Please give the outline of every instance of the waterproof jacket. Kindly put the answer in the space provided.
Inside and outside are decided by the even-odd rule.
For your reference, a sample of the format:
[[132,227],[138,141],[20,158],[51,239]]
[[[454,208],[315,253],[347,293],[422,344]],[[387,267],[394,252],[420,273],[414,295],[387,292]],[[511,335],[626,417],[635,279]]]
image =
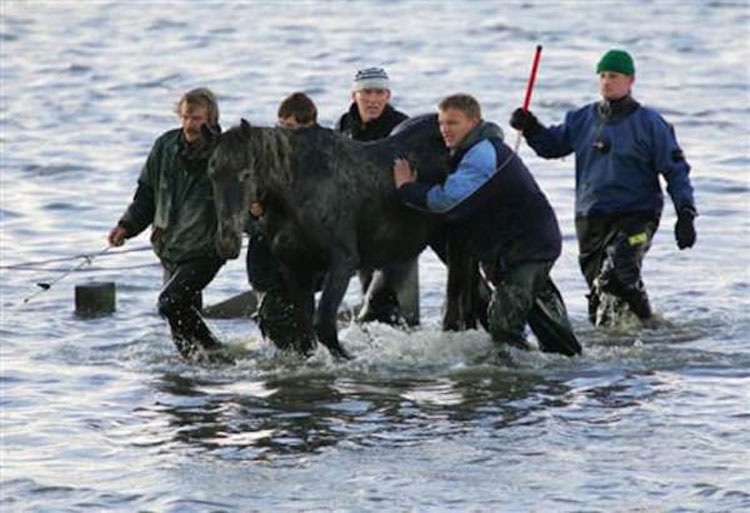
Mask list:
[[190,153],[180,128],[165,133],[156,140],[138,179],[138,185],[133,201],[127,208],[118,224],[126,229],[128,237],[135,237],[152,223],[151,241],[156,255],[169,267],[196,258],[218,258],[215,246],[217,223],[212,187],[207,175],[208,149]]
[[567,113],[563,124],[537,130],[527,137],[527,142],[539,156],[546,158],[559,158],[575,152],[576,184],[575,211],[577,215],[626,213],[652,211],[660,214],[663,207],[663,195],[659,179],[660,173],[666,179],[667,188],[677,212],[686,207],[694,208],[693,190],[689,178],[690,168],[676,139],[673,128],[655,110],[644,107],[628,96],[615,102],[597,102]]
[[372,141],[384,138],[388,136],[393,128],[402,121],[409,117],[405,114],[396,110],[389,104],[386,105],[380,117],[365,123],[362,122],[356,103],[353,102],[349,109],[349,111],[341,116],[335,127],[335,131],[340,132],[350,138],[360,141]]
[[497,135],[496,125],[483,122],[470,132],[452,156],[454,170],[442,185],[430,185],[417,182],[403,185],[398,191],[402,200],[412,206],[445,215],[448,221],[458,224],[459,231],[466,234],[472,250],[480,259],[484,266],[495,270],[501,276],[505,270],[519,263],[531,261],[554,261],[560,256],[562,240],[556,217],[547,199],[522,161]]

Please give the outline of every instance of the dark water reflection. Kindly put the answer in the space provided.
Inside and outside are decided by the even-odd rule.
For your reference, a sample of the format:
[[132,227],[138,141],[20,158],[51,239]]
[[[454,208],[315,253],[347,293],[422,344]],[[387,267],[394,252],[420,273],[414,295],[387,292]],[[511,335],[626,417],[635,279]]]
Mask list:
[[165,418],[172,440],[182,446],[214,453],[221,457],[230,448],[237,452],[250,449],[247,458],[262,458],[319,452],[338,444],[395,448],[417,444],[436,438],[448,439],[478,430],[499,430],[507,427],[540,422],[534,412],[570,406],[567,399],[570,389],[565,383],[545,380],[542,376],[526,373],[505,374],[496,373],[434,379],[393,379],[388,381],[344,378],[323,374],[301,378],[285,378],[247,384],[255,393],[233,393],[237,385],[167,374],[153,384],[160,395],[156,404],[137,413],[150,418],[156,414]]
[[[0,290],[0,421],[0,510],[5,511],[681,511],[750,511],[750,480],[747,463],[750,374],[750,307],[748,187],[748,7],[745,2],[638,2],[636,9],[593,9],[585,2],[478,3],[393,1],[378,4],[378,11],[330,2],[259,2],[175,4],[171,2],[3,2],[3,147],[0,221],[3,269]],[[230,369],[195,368],[180,362],[154,306],[161,276],[151,251],[104,257],[25,306],[18,304],[42,281],[49,281],[76,263],[70,256],[97,250],[130,197],[153,138],[176,123],[170,109],[180,91],[206,84],[219,93],[225,128],[244,117],[257,124],[273,124],[279,100],[293,90],[306,90],[318,104],[321,124],[330,127],[348,104],[351,74],[359,67],[384,65],[393,78],[394,106],[410,114],[432,110],[440,97],[461,90],[478,96],[485,117],[503,125],[523,97],[533,46],[545,45],[532,105],[541,122],[549,123],[597,96],[593,64],[606,47],[627,46],[638,62],[637,98],[673,123],[690,162],[698,201],[698,242],[691,251],[677,251],[673,237],[674,210],[668,201],[643,273],[655,307],[669,322],[657,329],[616,332],[592,330],[586,322],[585,286],[578,269],[574,224],[572,159],[541,160],[523,143],[519,150],[558,213],[565,243],[553,273],[586,350],[572,361],[539,355],[513,355],[512,361],[487,362],[487,334],[442,335],[438,330],[445,271],[429,253],[419,259],[424,330],[410,334],[377,328],[343,329],[340,335],[359,361],[341,366],[320,358],[305,362],[279,360],[255,339],[258,327],[216,322],[223,341],[241,339],[255,350]],[[118,309],[112,317],[83,321],[73,317],[72,286],[86,280],[117,281]],[[207,290],[207,302],[222,300],[246,288],[244,262],[230,261]],[[29,269],[28,262],[60,258],[43,269]],[[355,285],[346,304],[360,301]],[[130,246],[149,245],[146,233]]]

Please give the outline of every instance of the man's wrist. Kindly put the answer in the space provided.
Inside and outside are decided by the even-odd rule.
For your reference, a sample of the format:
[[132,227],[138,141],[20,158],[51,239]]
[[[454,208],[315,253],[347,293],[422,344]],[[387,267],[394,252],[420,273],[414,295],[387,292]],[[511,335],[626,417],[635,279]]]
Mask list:
[[697,211],[693,205],[684,205],[679,209],[678,213],[678,217],[685,218],[689,217],[691,220],[698,216]]

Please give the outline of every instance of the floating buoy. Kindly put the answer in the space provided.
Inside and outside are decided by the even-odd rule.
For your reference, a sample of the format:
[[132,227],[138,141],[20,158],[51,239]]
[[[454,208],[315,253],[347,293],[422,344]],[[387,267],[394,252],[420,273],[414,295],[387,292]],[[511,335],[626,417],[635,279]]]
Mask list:
[[115,311],[115,282],[93,282],[83,285],[77,285],[75,288],[75,313],[80,316],[85,317],[91,317],[109,314]]

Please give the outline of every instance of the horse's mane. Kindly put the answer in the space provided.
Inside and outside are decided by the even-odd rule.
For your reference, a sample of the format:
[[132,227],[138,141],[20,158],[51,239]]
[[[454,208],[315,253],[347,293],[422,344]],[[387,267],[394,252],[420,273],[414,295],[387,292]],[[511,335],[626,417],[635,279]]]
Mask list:
[[267,127],[254,127],[244,123],[238,126],[234,126],[222,134],[221,143],[228,154],[243,155],[246,163],[253,163],[260,183],[266,186],[275,185],[286,186],[291,184],[295,178],[292,163],[292,148],[287,130]]

